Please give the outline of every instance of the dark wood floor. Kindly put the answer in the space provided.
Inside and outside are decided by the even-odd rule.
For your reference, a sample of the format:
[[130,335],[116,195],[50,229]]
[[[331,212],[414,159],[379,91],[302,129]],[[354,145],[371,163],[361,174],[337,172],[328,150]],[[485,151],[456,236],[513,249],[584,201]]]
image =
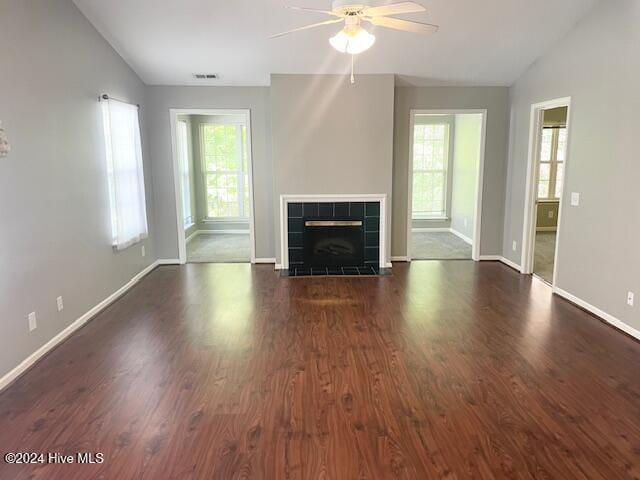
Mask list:
[[103,452],[106,461],[100,465],[48,465],[10,466],[0,461],[0,478],[85,479],[393,479],[627,479],[640,477],[640,344],[565,301],[551,296],[548,286],[519,274],[500,264],[458,261],[397,264],[392,277],[280,279],[269,266],[229,265],[189,265],[185,267],[161,267],[0,394],[0,450],[62,453]]

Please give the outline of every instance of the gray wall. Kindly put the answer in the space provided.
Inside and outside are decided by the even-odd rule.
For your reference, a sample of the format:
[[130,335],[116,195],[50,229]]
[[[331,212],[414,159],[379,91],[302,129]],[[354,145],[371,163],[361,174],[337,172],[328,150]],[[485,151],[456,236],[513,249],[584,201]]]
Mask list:
[[[103,93],[142,105],[141,114],[148,215],[152,217],[153,210],[150,157],[146,148],[145,121],[148,117],[143,84],[69,0],[3,0],[0,9],[0,43],[2,47],[0,81],[0,116],[13,149],[9,156],[0,160],[0,273],[0,376],[8,372],[62,330],[126,283],[155,259],[153,240],[155,229],[150,217],[150,238],[143,242],[147,255],[142,257],[140,244],[116,253],[111,246],[111,228],[102,119],[98,96]],[[37,312],[38,328],[29,333],[27,313]],[[63,295],[65,307],[61,313],[56,308],[57,295]]]
[[272,193],[273,177],[272,173],[269,101],[269,87],[147,87],[147,102],[149,106],[149,144],[154,163],[154,172],[153,181],[156,206],[155,213],[156,228],[158,233],[156,247],[159,258],[167,258],[174,259],[178,257],[177,228],[175,218],[176,211],[171,146],[169,110],[173,108],[194,109],[251,109],[251,119],[253,164],[256,257],[261,258],[272,258],[274,250],[273,199]]
[[453,173],[451,216],[451,228],[472,240],[474,236],[474,219],[476,200],[476,193],[477,177],[481,153],[482,129],[482,115],[476,114],[456,114],[455,119],[455,127]]
[[555,229],[557,226],[559,207],[559,201],[546,201],[542,202],[538,201],[536,208],[536,225],[537,229]]
[[509,120],[508,109],[508,89],[504,87],[396,87],[395,92],[395,118],[393,184],[393,217],[392,256],[406,256],[407,210],[408,206],[407,191],[409,148],[409,125],[411,109],[488,109],[487,131],[483,195],[481,255],[499,255],[502,250],[502,241]]
[[[271,98],[273,145],[274,207],[273,224],[279,225],[279,199],[281,194],[388,194],[387,226],[389,225],[392,202],[393,108],[394,96],[394,75],[358,75],[355,85],[350,85],[348,76],[332,75],[271,75]],[[279,227],[276,242],[276,257],[280,260]],[[386,242],[389,255],[390,232],[388,228]]]
[[[638,121],[640,102],[638,83],[640,76],[640,3],[636,0],[601,1],[551,52],[536,63],[510,90],[512,127],[503,255],[520,264],[530,111],[532,103],[568,96],[572,96],[567,171],[561,223],[557,279],[559,287],[640,330],[640,301],[633,307],[626,306],[626,293],[631,290],[640,295],[640,257],[637,248],[640,243],[640,223],[638,219],[638,187],[640,176]],[[580,192],[581,204],[578,208],[569,206],[570,192]],[[513,240],[519,243],[515,253],[510,247]]]

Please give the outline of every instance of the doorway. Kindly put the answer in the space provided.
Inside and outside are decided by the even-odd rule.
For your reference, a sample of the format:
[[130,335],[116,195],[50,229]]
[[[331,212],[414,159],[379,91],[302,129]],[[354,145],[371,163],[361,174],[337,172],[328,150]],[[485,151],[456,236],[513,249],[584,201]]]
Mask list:
[[525,220],[523,238],[523,273],[533,274],[550,285],[555,285],[557,266],[557,249],[566,170],[569,132],[570,99],[561,99],[532,106],[532,129],[530,143],[530,154],[527,187],[527,201],[525,207]]
[[174,156],[174,166],[178,222],[180,263],[255,263],[250,116],[248,110],[171,110],[171,121]]
[[486,110],[447,110],[443,111],[411,110],[410,133],[407,231],[407,260],[478,260],[480,256],[480,219],[486,121]]

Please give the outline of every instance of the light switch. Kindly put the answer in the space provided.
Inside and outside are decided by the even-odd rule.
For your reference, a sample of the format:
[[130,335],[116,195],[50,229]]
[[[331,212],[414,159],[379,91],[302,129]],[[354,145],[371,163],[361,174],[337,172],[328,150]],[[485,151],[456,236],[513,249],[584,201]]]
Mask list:
[[574,192],[572,192],[571,195],[571,206],[579,206],[580,202],[580,193]]
[[36,314],[35,312],[31,312],[28,316],[28,320],[29,330],[32,331],[36,329],[37,327],[37,323]]

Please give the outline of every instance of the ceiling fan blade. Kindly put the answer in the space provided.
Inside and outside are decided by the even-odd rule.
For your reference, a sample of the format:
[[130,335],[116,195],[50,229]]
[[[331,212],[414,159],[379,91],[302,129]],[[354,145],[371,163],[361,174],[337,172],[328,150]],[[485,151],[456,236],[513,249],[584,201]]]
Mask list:
[[321,14],[325,14],[338,17],[343,17],[343,15],[327,10],[323,10],[319,9],[303,7],[293,6],[285,6],[285,8],[298,11],[308,12]]
[[343,19],[333,19],[329,20],[297,28],[270,36],[269,38],[274,38],[286,35],[292,33],[321,26],[343,22]]
[[363,10],[363,14],[370,17],[392,15],[408,13],[413,13],[426,11],[426,7],[414,2],[403,2],[399,3],[366,8]]
[[432,34],[438,31],[439,27],[434,25],[410,21],[387,17],[374,17],[370,18],[366,18],[365,20],[377,26],[410,32],[425,35]]

